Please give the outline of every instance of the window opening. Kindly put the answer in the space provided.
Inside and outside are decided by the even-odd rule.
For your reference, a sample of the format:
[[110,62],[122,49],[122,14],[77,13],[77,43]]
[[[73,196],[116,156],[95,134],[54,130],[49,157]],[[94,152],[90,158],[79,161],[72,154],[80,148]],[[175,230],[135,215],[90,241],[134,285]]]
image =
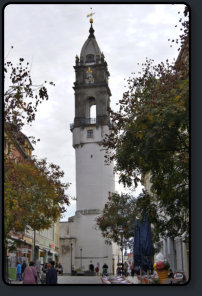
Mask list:
[[93,130],[87,130],[87,138],[93,138]]
[[96,105],[92,105],[90,108],[90,118],[96,118]]
[[95,62],[94,55],[90,54],[89,53],[86,57],[86,63],[88,63]]

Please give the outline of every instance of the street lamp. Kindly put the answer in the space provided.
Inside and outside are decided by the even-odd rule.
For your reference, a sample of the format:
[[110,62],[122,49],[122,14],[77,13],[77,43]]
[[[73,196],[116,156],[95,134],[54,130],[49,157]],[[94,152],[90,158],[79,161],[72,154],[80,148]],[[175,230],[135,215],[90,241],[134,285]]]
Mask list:
[[71,245],[71,276],[72,274],[72,241],[70,245]]
[[80,255],[81,253],[80,258],[80,267],[82,271],[82,248],[80,248]]
[[35,264],[36,256],[36,231],[34,228],[34,239],[33,237],[34,242],[33,253],[33,260]]
[[122,225],[119,230],[119,231],[121,234],[121,245],[122,259],[122,276],[123,274],[123,230]]

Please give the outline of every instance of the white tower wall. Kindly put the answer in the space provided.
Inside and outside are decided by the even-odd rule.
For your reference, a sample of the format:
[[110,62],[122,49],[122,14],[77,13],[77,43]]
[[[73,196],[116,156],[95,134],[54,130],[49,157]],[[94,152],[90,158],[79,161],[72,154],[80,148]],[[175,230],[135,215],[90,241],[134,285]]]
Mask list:
[[83,129],[79,128],[74,129],[73,136],[73,140],[74,146],[77,145],[79,146],[75,147],[76,161],[76,190],[77,206],[77,210],[93,209],[97,209],[102,210],[108,198],[109,192],[114,192],[114,183],[113,164],[107,165],[105,163],[105,152],[103,148],[100,144],[103,136],[102,134],[106,133],[109,127],[106,126],[98,128],[94,127],[93,132],[94,138],[88,139],[87,134],[88,126]]

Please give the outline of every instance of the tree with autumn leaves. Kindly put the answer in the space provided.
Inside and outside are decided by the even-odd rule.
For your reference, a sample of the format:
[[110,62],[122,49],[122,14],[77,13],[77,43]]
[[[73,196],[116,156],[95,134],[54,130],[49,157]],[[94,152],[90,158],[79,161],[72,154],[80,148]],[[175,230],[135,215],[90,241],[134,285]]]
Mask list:
[[[5,242],[9,235],[10,231],[20,232],[25,230],[28,226],[35,230],[48,229],[53,223],[57,221],[65,210],[65,205],[69,205],[69,199],[66,193],[69,184],[61,182],[64,175],[64,173],[57,164],[48,163],[46,159],[38,160],[35,158],[26,157],[25,161],[15,162],[12,156],[12,151],[8,151],[8,154],[4,153],[4,224]],[[23,126],[27,124],[31,124],[35,117],[38,106],[43,101],[48,99],[47,87],[44,86],[47,82],[41,85],[34,85],[30,76],[29,63],[25,63],[24,59],[20,58],[18,63],[15,65],[11,62],[5,62],[4,67],[4,80],[5,84],[4,103],[4,134],[7,140],[15,146],[16,144],[21,147],[24,148],[26,138],[22,131]],[[35,138],[31,137],[32,143],[36,143]],[[55,85],[51,81],[50,85]]]
[[[188,66],[189,48],[189,33],[188,8],[186,7],[184,12],[185,20],[180,19],[182,26],[180,53],[176,62],[171,64],[168,62],[155,65],[153,60],[146,59],[146,63],[142,64],[142,69],[141,73],[128,79],[128,90],[123,94],[123,98],[119,102],[119,110],[116,112],[110,109],[112,125],[112,129],[110,134],[106,136],[103,144],[107,151],[106,158],[106,162],[115,161],[115,169],[119,174],[119,180],[127,187],[137,187],[138,183],[148,176],[151,187],[150,193],[145,191],[136,199],[133,224],[137,215],[140,219],[146,215],[151,223],[153,224],[156,237],[176,237],[189,232],[189,70]],[[109,213],[105,209],[102,214],[98,223],[101,231],[106,217]],[[115,151],[114,155],[110,155],[110,151]],[[131,216],[130,209],[127,215]],[[124,197],[120,195],[120,200]],[[113,213],[117,216],[117,211]]]
[[47,163],[45,159],[41,160],[41,161],[34,159],[28,161],[15,163],[10,157],[5,161],[4,172],[4,216],[5,234],[8,235],[11,230],[17,231],[23,231],[28,226],[36,230],[47,229],[60,218],[61,213],[65,212],[64,204],[68,205],[69,203],[68,197],[66,196],[65,191],[68,187],[68,184],[62,183],[60,179],[62,178],[64,174],[57,165]]
[[97,216],[97,223],[102,232],[102,234],[105,238],[107,243],[111,243],[111,240],[121,245],[121,239],[120,230],[122,229],[124,230],[123,237],[125,240],[129,240],[133,235],[134,230],[133,227],[134,221],[134,217],[136,214],[136,199],[132,196],[127,194],[123,194],[119,195],[118,193],[112,193],[108,198],[108,202],[106,203],[101,216]]
[[[149,197],[148,193],[144,191],[140,194],[138,199],[131,194],[125,194],[113,193],[108,197],[108,201],[105,205],[101,215],[96,218],[96,222],[100,229],[104,238],[106,243],[110,245],[113,241],[119,245],[123,245],[125,249],[129,248],[132,252],[133,249],[134,225],[136,218],[141,221],[140,213],[137,204],[139,198],[145,199]],[[159,237],[152,228],[152,233],[153,241],[155,244],[153,247],[153,252],[159,251],[158,247]]]

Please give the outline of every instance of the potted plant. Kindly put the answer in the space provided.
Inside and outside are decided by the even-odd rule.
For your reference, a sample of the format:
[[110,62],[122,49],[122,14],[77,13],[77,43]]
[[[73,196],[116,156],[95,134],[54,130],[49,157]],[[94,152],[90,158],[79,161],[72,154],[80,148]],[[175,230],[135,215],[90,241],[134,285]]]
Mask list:
[[81,276],[84,275],[84,270],[83,272],[81,268],[77,268],[79,269],[76,269],[76,274],[77,276]]

